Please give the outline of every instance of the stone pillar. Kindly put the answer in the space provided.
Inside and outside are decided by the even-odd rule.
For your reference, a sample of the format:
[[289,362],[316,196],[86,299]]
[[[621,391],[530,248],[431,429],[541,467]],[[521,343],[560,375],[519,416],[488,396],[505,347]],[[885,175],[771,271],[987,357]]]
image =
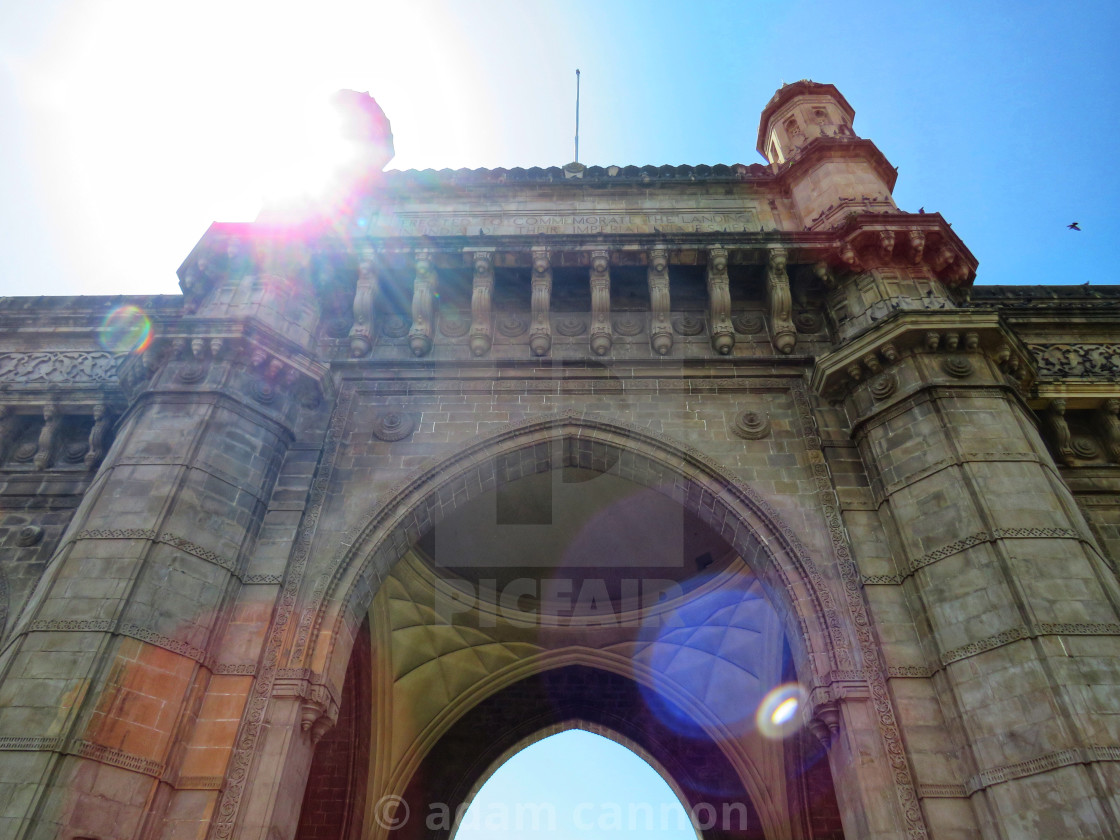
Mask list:
[[[305,280],[243,269],[231,258],[230,276],[190,317],[143,358],[130,359],[120,377],[133,398],[107,454],[0,659],[0,835],[17,838],[203,836],[214,807],[277,591],[249,585],[250,556],[301,407],[320,401],[319,385],[327,376],[309,357],[317,306]],[[238,622],[250,627],[239,647],[220,643]]]
[[[1047,450],[1020,393],[1027,355],[1003,329],[994,314],[958,311],[949,316],[906,314],[821,359],[813,380],[824,396],[844,404],[888,539],[893,567],[865,577],[870,604],[898,701],[900,723],[932,838],[982,835],[986,838],[1104,837],[1120,835],[1120,591]],[[1051,408],[1050,423],[1062,413]]]

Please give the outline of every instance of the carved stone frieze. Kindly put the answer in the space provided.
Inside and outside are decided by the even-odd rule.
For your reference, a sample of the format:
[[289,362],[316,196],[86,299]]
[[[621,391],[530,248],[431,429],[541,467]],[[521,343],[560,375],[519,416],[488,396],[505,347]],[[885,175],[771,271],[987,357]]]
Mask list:
[[1088,378],[1107,378],[1114,382],[1120,380],[1120,344],[1087,343],[1083,344],[1031,344],[1027,346],[1037,363],[1040,379],[1081,377]]
[[12,352],[0,353],[0,382],[58,384],[113,384],[117,379],[117,369],[124,354],[114,354],[102,351],[43,351],[39,352]]

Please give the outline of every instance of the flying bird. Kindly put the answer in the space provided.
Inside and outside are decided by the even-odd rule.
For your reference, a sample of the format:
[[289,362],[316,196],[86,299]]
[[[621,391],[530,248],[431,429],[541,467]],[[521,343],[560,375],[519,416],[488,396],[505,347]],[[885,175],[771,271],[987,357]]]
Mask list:
[[1079,222],[1074,222],[1066,226],[1069,229],[1081,232],[1081,228],[1079,226]]

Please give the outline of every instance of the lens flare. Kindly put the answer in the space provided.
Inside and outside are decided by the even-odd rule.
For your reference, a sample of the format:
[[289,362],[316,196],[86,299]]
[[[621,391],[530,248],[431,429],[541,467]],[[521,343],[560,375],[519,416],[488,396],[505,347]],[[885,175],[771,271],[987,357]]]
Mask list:
[[114,353],[143,352],[149,346],[152,335],[152,323],[143,310],[134,305],[123,305],[112,310],[106,317],[98,332],[99,343],[106,350]]
[[801,727],[800,711],[807,697],[805,690],[798,683],[786,683],[768,692],[759,705],[755,716],[755,720],[758,731],[767,738],[776,739],[785,738]]

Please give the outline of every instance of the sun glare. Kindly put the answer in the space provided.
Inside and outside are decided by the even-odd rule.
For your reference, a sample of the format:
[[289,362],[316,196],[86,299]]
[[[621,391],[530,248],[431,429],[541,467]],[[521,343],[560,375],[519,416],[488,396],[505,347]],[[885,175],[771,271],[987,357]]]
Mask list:
[[267,166],[265,179],[269,192],[265,201],[317,200],[325,198],[338,184],[343,175],[357,160],[359,152],[356,141],[346,135],[342,108],[328,95],[306,96],[303,102],[291,104],[291,111],[280,125],[275,141],[266,151]]

